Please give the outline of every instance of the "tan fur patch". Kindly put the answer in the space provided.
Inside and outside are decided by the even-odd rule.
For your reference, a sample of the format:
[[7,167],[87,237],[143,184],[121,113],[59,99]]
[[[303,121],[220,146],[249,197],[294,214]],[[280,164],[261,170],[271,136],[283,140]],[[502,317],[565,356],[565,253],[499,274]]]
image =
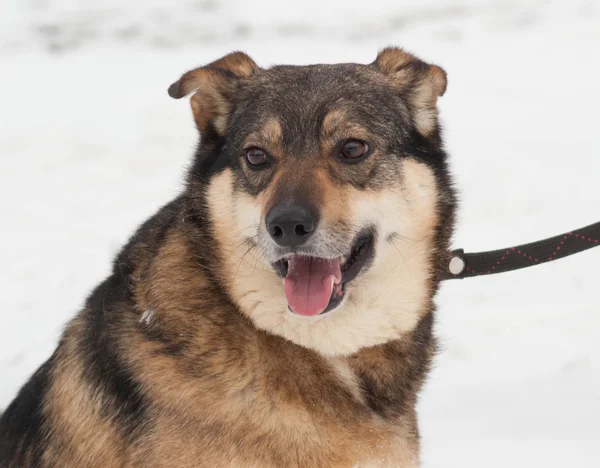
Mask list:
[[324,119],[322,125],[321,132],[323,140],[323,153],[328,154],[337,141],[344,138],[354,138],[368,140],[373,136],[363,127],[351,121],[352,120],[343,109],[334,109],[327,114]]
[[360,388],[360,384],[356,375],[353,371],[345,357],[332,357],[327,360],[331,366],[343,385],[344,385],[356,400],[364,404],[364,399]]
[[338,128],[342,126],[348,121],[348,117],[346,112],[340,109],[336,109],[329,112],[324,118],[322,124],[322,133],[324,137],[328,137],[332,135]]
[[282,130],[280,122],[276,118],[272,117],[266,121],[261,130],[261,136],[267,141],[272,142],[276,144],[280,144],[282,139]]
[[244,145],[246,148],[254,146],[267,150],[274,159],[279,159],[284,155],[283,140],[283,133],[281,124],[277,118],[271,117],[261,126],[259,130],[249,135],[246,139]]
[[72,334],[71,338],[66,340],[57,357],[48,392],[46,412],[52,429],[52,437],[56,436],[58,440],[62,441],[61,445],[50,444],[43,455],[45,463],[49,466],[82,466],[91,467],[122,466],[122,461],[127,452],[127,448],[119,437],[116,427],[112,425],[103,413],[103,408],[107,403],[97,391],[89,386],[83,377],[84,369],[76,344],[75,338],[86,325],[78,318],[70,324],[68,332]]
[[190,103],[196,124],[198,128],[201,132],[206,132],[208,123],[212,120],[216,130],[222,135],[226,133],[227,124],[231,107],[229,102],[215,89],[208,88],[198,92],[191,98]]

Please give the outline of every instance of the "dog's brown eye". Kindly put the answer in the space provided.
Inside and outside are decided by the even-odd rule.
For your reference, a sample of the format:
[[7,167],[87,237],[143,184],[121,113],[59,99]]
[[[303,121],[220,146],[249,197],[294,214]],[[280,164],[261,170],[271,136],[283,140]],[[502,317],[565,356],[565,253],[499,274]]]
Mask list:
[[350,160],[357,160],[366,155],[369,151],[369,147],[367,143],[359,140],[348,140],[344,142],[340,149],[340,153],[343,158]]
[[254,167],[263,166],[268,162],[268,158],[266,153],[259,148],[254,147],[248,148],[245,152],[245,157],[249,165]]

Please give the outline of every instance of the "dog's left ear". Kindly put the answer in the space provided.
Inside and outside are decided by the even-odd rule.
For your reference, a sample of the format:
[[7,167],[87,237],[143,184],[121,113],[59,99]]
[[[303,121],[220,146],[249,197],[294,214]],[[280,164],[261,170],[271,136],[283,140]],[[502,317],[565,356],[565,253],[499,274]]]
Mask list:
[[438,116],[437,105],[437,99],[444,94],[447,84],[446,72],[438,66],[426,63],[409,53],[399,48],[387,48],[379,53],[373,65],[386,75],[390,80],[391,85],[406,99],[411,109],[415,126],[420,133],[426,137],[430,136],[437,125]]
[[191,100],[191,106],[196,124],[201,134],[206,134],[211,125],[222,136],[226,131],[228,118],[236,89],[242,81],[251,78],[259,69],[258,65],[247,55],[242,52],[233,52],[205,66],[189,71],[169,87],[168,92],[171,97],[179,99],[193,93]]

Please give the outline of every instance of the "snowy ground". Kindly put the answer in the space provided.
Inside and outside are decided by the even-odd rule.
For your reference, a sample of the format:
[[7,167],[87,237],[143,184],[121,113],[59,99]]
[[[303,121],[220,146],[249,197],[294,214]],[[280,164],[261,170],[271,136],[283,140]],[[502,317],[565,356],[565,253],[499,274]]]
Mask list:
[[[6,405],[29,374],[52,352],[63,324],[77,311],[89,290],[108,273],[111,258],[137,225],[178,192],[196,138],[187,104],[168,99],[165,89],[181,72],[234,49],[244,49],[261,64],[351,61],[370,62],[382,46],[395,43],[445,67],[449,76],[449,88],[440,105],[462,203],[455,245],[475,252],[535,240],[600,220],[600,117],[600,11],[596,2],[499,1],[397,2],[370,1],[354,7],[342,2],[309,1],[307,10],[281,2],[257,15],[270,2],[188,1],[173,9],[169,2],[102,2],[102,9],[71,1],[7,1],[0,6],[0,324],[0,407]],[[530,270],[445,284],[440,294],[437,330],[443,348],[420,403],[424,467],[600,467],[600,250],[593,251]]]

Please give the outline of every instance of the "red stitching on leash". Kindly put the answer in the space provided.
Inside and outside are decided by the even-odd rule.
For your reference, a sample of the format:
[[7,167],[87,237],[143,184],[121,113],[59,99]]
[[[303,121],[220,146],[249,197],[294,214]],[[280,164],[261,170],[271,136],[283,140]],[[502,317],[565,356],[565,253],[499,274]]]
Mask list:
[[[462,278],[515,270],[565,257],[596,246],[600,243],[600,223],[596,223],[580,229],[547,239],[500,250],[467,254],[461,249],[451,252],[455,256],[459,256],[465,261],[465,268],[461,274],[449,276],[446,278]],[[579,239],[594,245],[584,245],[574,240]],[[519,257],[508,257],[512,253],[516,253]],[[573,240],[569,241],[570,236]]]

